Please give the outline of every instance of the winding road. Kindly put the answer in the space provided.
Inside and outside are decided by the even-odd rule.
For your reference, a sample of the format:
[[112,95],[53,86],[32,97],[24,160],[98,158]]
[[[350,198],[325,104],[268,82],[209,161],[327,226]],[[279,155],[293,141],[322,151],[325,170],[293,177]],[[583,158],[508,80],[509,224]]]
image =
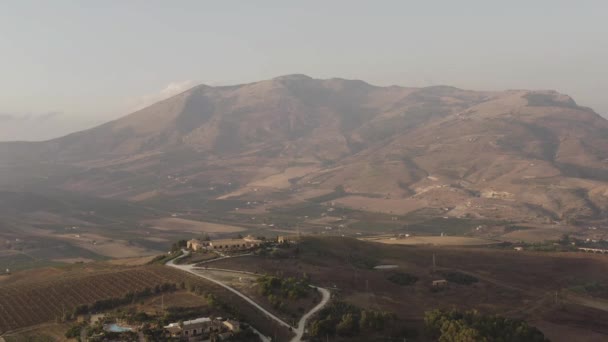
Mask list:
[[[183,254],[180,256],[167,262],[166,266],[172,267],[189,273],[214,283],[230,291],[245,300],[268,317],[283,326],[292,330],[296,335],[290,342],[297,342],[301,341],[304,334],[307,321],[313,315],[327,305],[331,296],[329,290],[311,285],[311,287],[316,289],[321,293],[322,297],[321,302],[303,316],[299,321],[297,327],[293,327],[255,302],[250,298],[234,288],[220,281],[196,271],[199,270],[204,270],[204,268],[197,268],[194,264],[186,265],[181,265],[175,264],[175,261],[188,256],[191,252],[183,250]],[[204,263],[220,260],[229,257],[224,257],[218,259],[210,260]],[[233,272],[248,273],[241,271],[235,271]]]

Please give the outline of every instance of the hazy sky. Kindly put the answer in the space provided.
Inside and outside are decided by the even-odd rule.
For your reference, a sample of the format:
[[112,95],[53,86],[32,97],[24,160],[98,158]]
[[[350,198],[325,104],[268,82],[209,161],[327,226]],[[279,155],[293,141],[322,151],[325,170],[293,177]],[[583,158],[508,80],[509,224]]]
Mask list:
[[608,1],[539,1],[465,1],[261,1],[47,1],[5,0],[0,2],[0,139],[45,139],[113,119],[199,83],[214,85],[248,82],[294,73],[302,73],[319,78],[339,77],[360,79],[379,85],[424,86],[442,84],[478,90],[527,89],[554,89],[572,96],[580,104],[589,106],[606,116],[608,112]]

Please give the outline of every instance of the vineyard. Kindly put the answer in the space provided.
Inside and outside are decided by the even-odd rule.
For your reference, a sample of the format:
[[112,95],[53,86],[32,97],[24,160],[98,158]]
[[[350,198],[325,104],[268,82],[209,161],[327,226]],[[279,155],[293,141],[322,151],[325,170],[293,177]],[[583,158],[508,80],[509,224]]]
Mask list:
[[0,287],[0,334],[12,330],[45,322],[54,321],[62,317],[65,312],[72,312],[78,305],[91,304],[100,300],[121,297],[130,292],[136,292],[167,283],[178,284],[187,279],[192,278],[179,271],[158,265],[115,270],[111,271],[106,270],[82,274],[52,277],[44,281],[4,285]]

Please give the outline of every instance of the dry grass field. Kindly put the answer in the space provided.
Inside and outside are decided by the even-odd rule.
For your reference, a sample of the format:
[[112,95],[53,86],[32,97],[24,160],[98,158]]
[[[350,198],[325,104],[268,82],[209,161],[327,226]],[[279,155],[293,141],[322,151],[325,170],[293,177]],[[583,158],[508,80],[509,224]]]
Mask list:
[[155,255],[160,251],[152,250],[130,244],[128,241],[109,238],[98,234],[83,233],[78,235],[72,234],[68,234],[56,235],[56,237],[70,242],[76,246],[104,256],[115,258],[128,258]]
[[274,174],[265,178],[252,182],[247,186],[254,187],[267,187],[281,189],[289,188],[291,186],[290,179],[302,177],[308,174],[319,170],[320,168],[317,166],[307,167],[291,167],[286,169],[280,173]]
[[71,324],[67,323],[44,323],[42,324],[36,325],[14,331],[4,336],[6,342],[43,342],[71,341],[65,338],[65,332],[70,328]]
[[407,245],[424,245],[447,246],[478,246],[489,245],[499,243],[498,241],[472,237],[450,236],[413,236],[413,237],[393,239],[395,238],[369,238],[364,240],[386,244]]
[[[539,253],[492,249],[445,246],[416,246],[381,244],[346,238],[315,238],[306,239],[299,247],[299,256],[295,258],[279,259],[267,257],[256,257],[220,260],[214,266],[289,276],[309,275],[313,284],[338,288],[335,295],[348,302],[364,307],[392,311],[405,320],[422,325],[423,312],[436,308],[476,309],[486,313],[494,313],[527,320],[533,325],[548,329],[547,336],[551,336],[553,341],[570,341],[566,337],[602,336],[608,339],[608,326],[604,320],[608,318],[608,307],[586,306],[585,301],[566,294],[571,287],[592,282],[608,284],[608,256],[577,253]],[[467,273],[477,278],[478,282],[467,286],[451,283],[444,291],[432,292],[430,284],[432,280],[441,279],[445,271]],[[404,272],[415,276],[419,280],[411,286],[401,286],[388,280],[389,276],[396,272]],[[381,264],[397,265],[398,269],[384,270],[372,270],[369,266]],[[555,323],[561,326],[559,334],[550,330]],[[586,321],[578,319],[581,311],[590,316]],[[433,253],[436,258],[437,272],[432,271]],[[588,297],[593,303],[599,300]],[[558,303],[554,301],[558,291]],[[594,332],[586,335],[589,330]]]
[[139,266],[144,265],[151,261],[151,260],[155,258],[155,256],[148,256],[144,257],[126,258],[121,259],[117,259],[109,260],[107,263],[114,265],[127,266]]
[[403,215],[425,207],[428,204],[424,201],[413,199],[393,199],[375,198],[359,196],[346,196],[333,201],[336,205],[358,210],[384,213],[388,214]]
[[[77,305],[90,304],[98,300],[123,297],[126,293],[139,291],[166,283],[179,284],[183,282],[201,288],[206,293],[215,295],[221,302],[234,309],[246,321],[250,323],[267,336],[276,336],[276,341],[288,341],[292,334],[272,321],[259,314],[259,311],[232,293],[203,279],[172,268],[160,265],[150,265],[130,267],[118,265],[114,262],[105,262],[70,266],[60,269],[36,269],[19,272],[5,278],[0,278],[0,335],[7,334],[16,341],[37,341],[45,336],[61,336],[67,328],[63,325],[47,324],[56,320],[64,311],[73,310]],[[126,306],[153,314],[159,312],[163,307],[205,307],[208,303],[203,297],[184,291],[178,291],[148,298]],[[136,264],[141,260],[132,259]],[[215,314],[222,314],[216,310]]]
[[191,220],[179,218],[165,218],[151,221],[147,221],[147,223],[151,224],[155,229],[167,231],[173,231],[186,232],[195,234],[206,233],[236,233],[244,231],[245,229],[240,227],[222,224]]
[[139,291],[166,283],[178,283],[184,279],[184,275],[179,271],[160,266],[145,266],[134,268],[120,268],[115,266],[97,270],[76,270],[61,272],[34,282],[26,278],[10,283],[0,285],[0,333],[46,322],[53,321],[62,315],[64,311],[72,310],[77,306],[83,304],[90,304],[98,300],[123,297],[127,292]]

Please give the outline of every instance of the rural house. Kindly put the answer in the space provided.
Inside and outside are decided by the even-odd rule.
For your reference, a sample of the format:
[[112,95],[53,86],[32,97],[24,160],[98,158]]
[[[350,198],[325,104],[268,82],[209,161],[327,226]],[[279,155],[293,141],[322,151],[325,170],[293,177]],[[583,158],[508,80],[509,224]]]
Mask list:
[[432,286],[435,287],[444,287],[448,285],[448,281],[444,279],[439,279],[441,280],[433,280],[432,282]]
[[212,333],[221,333],[227,331],[221,321],[211,319],[207,317],[204,317],[191,320],[180,323],[172,323],[164,327],[172,337],[176,337],[190,341],[199,341],[208,340]]

